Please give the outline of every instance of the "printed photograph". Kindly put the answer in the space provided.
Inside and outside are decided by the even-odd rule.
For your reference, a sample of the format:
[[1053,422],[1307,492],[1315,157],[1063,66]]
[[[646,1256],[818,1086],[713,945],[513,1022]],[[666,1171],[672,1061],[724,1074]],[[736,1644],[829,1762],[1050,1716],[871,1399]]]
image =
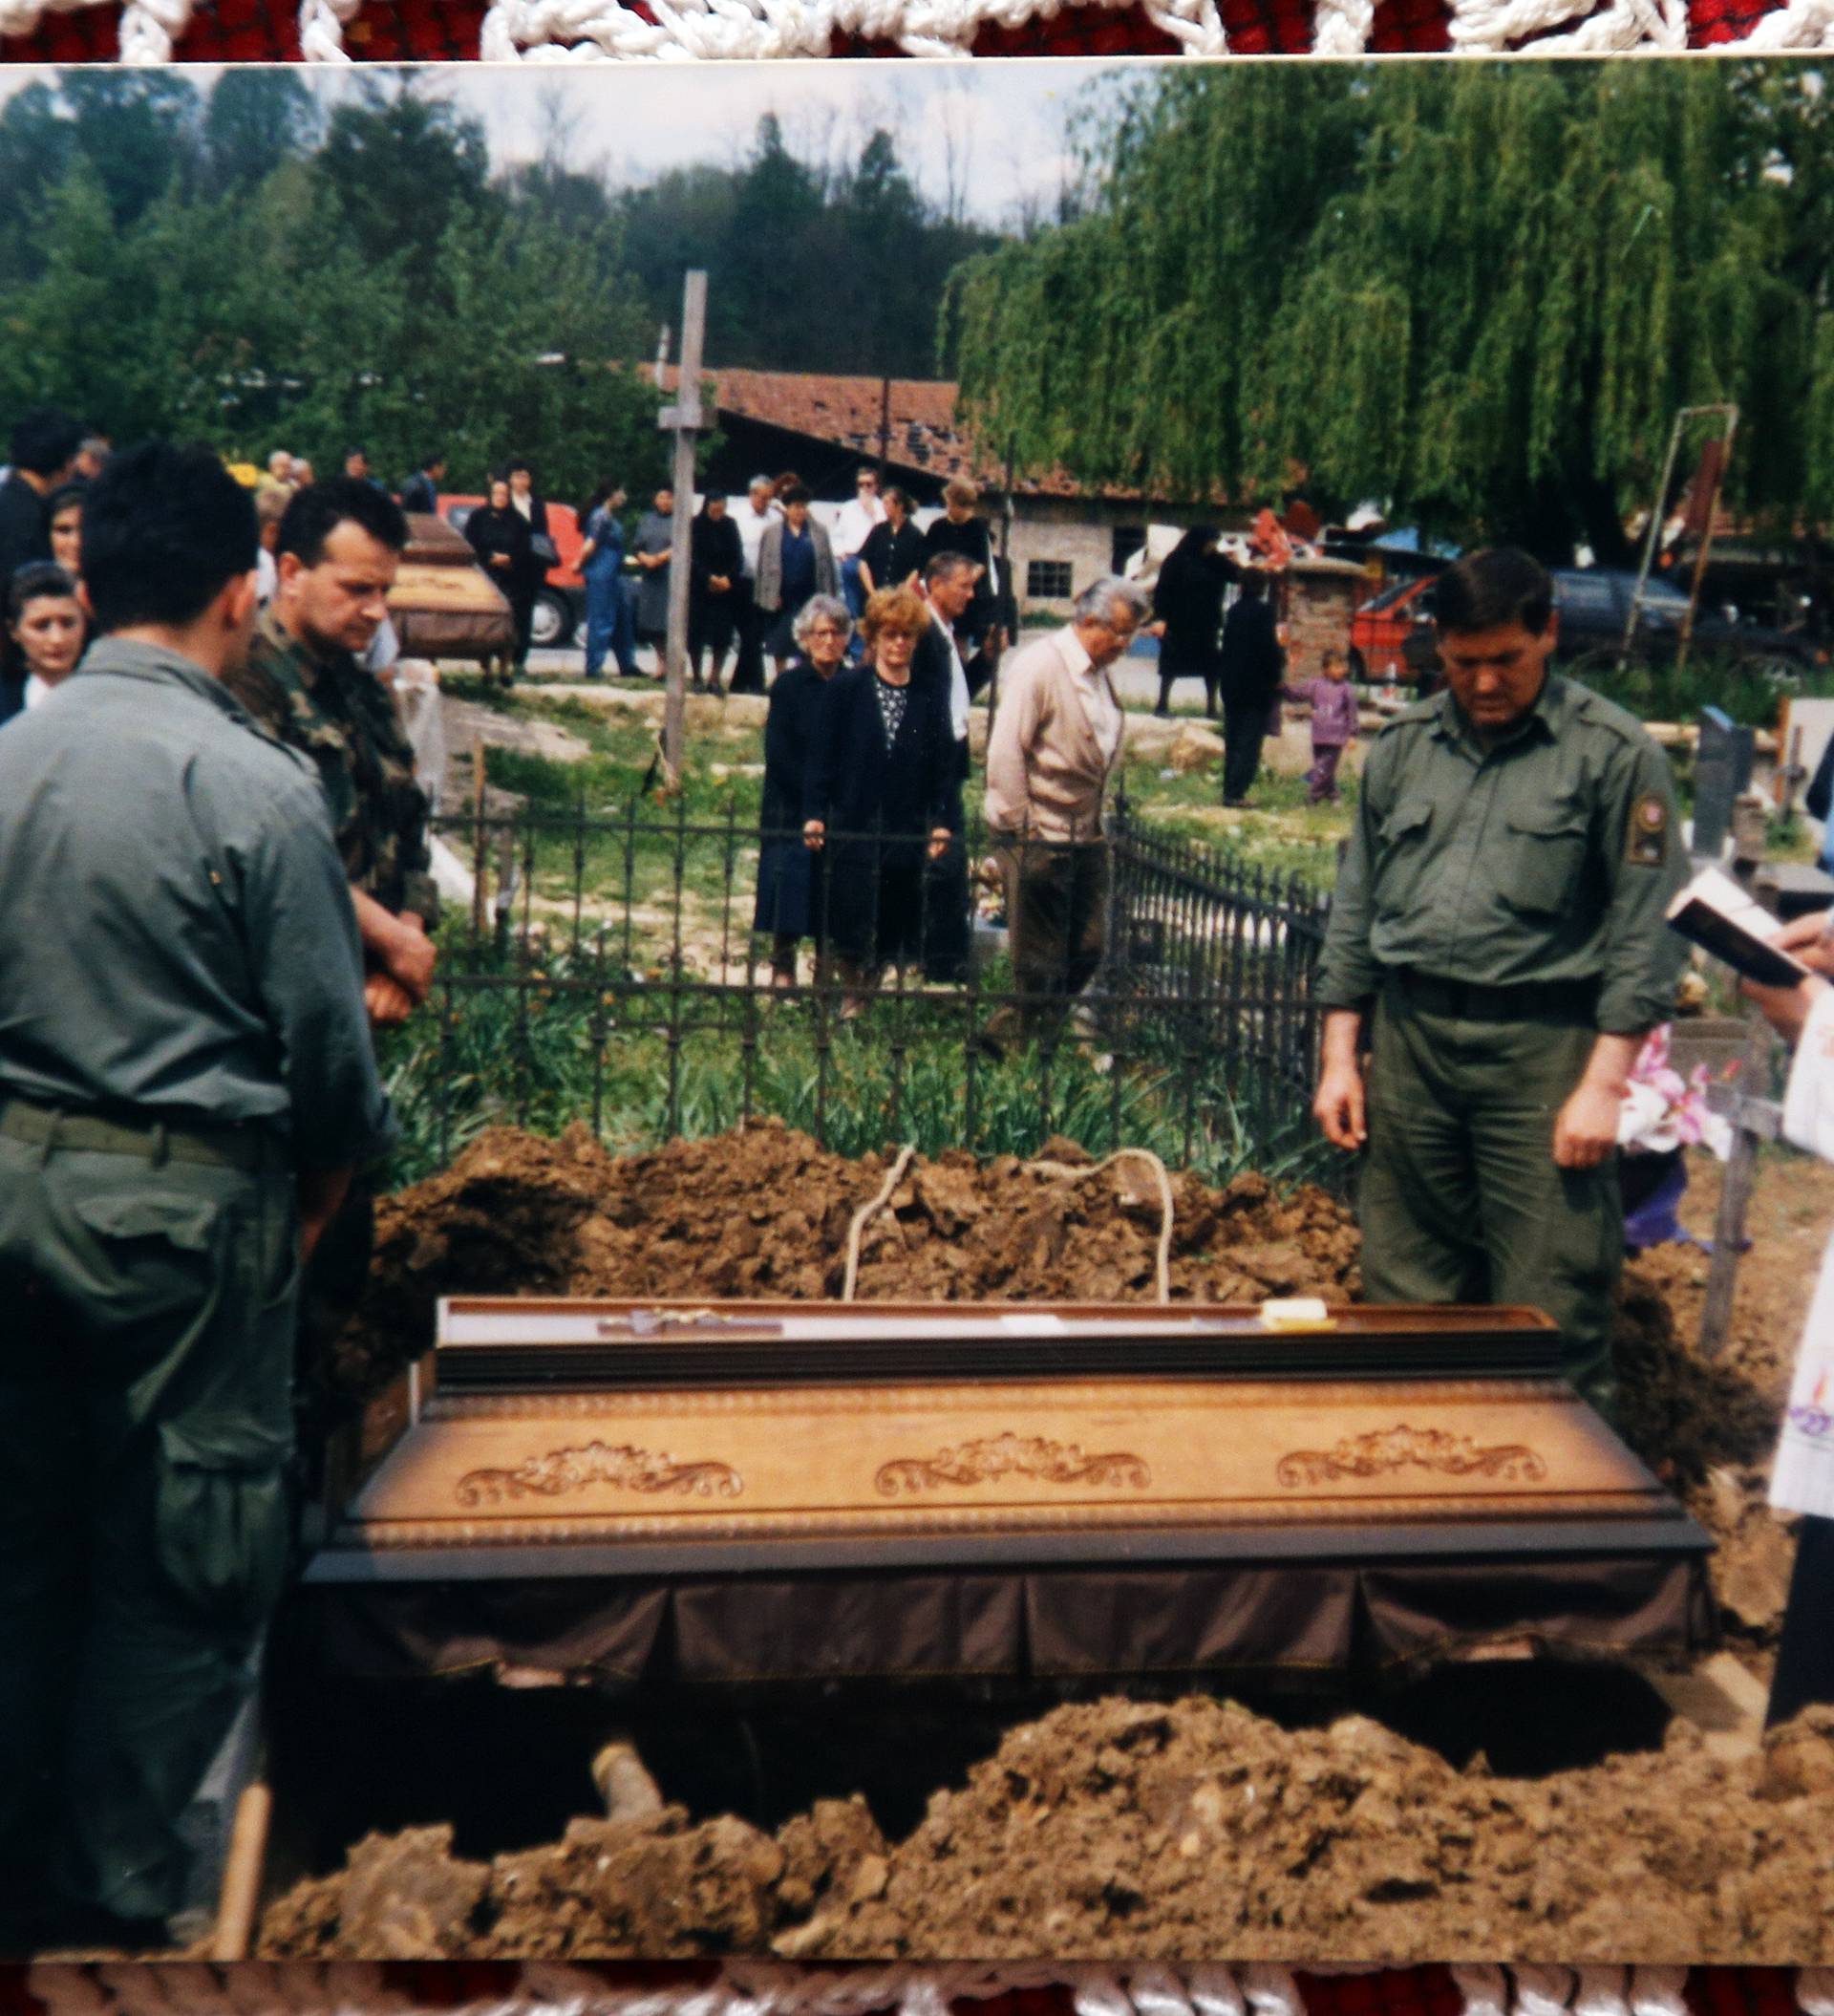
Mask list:
[[1247,1966],[1507,1962],[1578,1969],[1621,2009],[1636,1965],[1834,1963],[1834,110],[1822,59],[1110,62],[0,70],[0,1951],[94,2008],[99,1961],[1151,1961],[1202,2016],[1242,2016]]

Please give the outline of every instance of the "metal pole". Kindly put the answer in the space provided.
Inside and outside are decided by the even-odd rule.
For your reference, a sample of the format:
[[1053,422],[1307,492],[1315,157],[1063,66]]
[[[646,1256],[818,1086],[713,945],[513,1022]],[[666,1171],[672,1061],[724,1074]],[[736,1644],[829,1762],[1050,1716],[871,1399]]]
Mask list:
[[692,532],[696,437],[701,424],[700,385],[708,279],[705,269],[692,269],[685,278],[681,354],[675,407],[661,418],[674,432],[672,484],[674,495],[666,653],[666,691],[663,751],[671,787],[679,783],[683,761]]
[[1717,499],[1723,485],[1738,418],[1738,408],[1735,405],[1728,408],[1725,430],[1721,442],[1721,450],[1707,499],[1702,530],[1691,585],[1689,600],[1677,647],[1676,663],[1677,674],[1685,667],[1696,612],[1698,597],[1713,540],[1713,525]]
[[1631,598],[1616,669],[1622,673],[1633,648],[1635,630],[1660,531],[1664,508],[1683,424],[1691,409],[1682,409],[1674,420],[1662,472],[1653,502],[1642,556]]

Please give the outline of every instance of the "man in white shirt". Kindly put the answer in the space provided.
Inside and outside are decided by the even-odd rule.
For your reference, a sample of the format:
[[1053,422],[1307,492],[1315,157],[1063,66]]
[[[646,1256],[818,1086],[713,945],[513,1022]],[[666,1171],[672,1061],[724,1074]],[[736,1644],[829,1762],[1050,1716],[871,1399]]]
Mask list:
[[1105,791],[1123,744],[1124,718],[1107,669],[1124,654],[1151,608],[1145,590],[1118,576],[1102,577],[1076,599],[1072,624],[1019,650],[1003,668],[998,710],[989,738],[985,809],[1006,889],[1010,945],[1019,1003],[1002,1008],[990,1024],[984,1046],[997,1053],[1010,1031],[1052,1040],[1070,1000],[1091,981],[1103,954],[1108,880],[1107,846],[1102,830]]
[[[949,824],[954,834],[964,831],[962,791],[970,771],[970,684],[954,629],[972,602],[981,568],[958,553],[940,553],[929,558],[920,589],[933,618],[919,641],[912,668],[912,677],[931,682],[944,691],[956,757],[951,778],[954,815]],[[969,897],[966,854],[958,838],[927,870],[923,967],[931,982],[966,979],[969,946]]]
[[728,692],[760,694],[765,690],[762,643],[770,619],[756,610],[755,590],[759,550],[766,529],[782,514],[774,500],[774,484],[770,477],[760,474],[751,478],[745,504],[730,514],[738,530],[743,559],[743,576],[736,586],[736,616],[738,650]]
[[859,560],[861,550],[874,527],[885,520],[887,511],[881,497],[878,473],[872,467],[863,466],[857,473],[855,498],[841,508],[832,534],[835,554],[840,565],[842,591],[856,623],[864,611],[865,598],[860,584]]

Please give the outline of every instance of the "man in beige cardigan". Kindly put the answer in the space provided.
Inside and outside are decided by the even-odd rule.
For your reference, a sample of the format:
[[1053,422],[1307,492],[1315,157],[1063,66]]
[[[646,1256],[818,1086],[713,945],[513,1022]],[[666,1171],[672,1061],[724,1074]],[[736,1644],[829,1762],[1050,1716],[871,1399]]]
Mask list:
[[988,747],[985,810],[1006,888],[1010,945],[1020,1003],[1002,1008],[990,1021],[986,1043],[996,1052],[1011,1034],[1048,1038],[1061,1022],[1068,1001],[1089,982],[1102,957],[1109,877],[1102,821],[1104,792],[1122,747],[1124,718],[1107,668],[1123,655],[1151,607],[1143,590],[1119,577],[1108,575],[1077,597],[1070,625],[1017,651],[1002,670],[998,706]]

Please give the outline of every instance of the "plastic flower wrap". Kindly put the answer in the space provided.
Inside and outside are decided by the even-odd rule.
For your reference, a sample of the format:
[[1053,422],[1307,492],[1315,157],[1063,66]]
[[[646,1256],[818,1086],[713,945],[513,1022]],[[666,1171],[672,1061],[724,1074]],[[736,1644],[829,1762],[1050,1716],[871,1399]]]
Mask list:
[[1632,1067],[1619,1120],[1618,1145],[1631,1153],[1660,1153],[1685,1147],[1703,1146],[1723,1161],[1730,1153],[1732,1139],[1731,1122],[1708,1108],[1705,1092],[1712,1074],[1702,1063],[1685,1080],[1670,1062],[1672,1024],[1661,1024],[1650,1033]]

